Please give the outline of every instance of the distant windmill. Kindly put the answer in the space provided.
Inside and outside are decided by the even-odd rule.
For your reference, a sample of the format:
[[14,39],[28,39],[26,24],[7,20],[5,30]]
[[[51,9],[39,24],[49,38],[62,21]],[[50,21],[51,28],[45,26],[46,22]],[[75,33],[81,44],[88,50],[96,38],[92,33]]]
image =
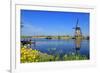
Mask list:
[[20,24],[21,34],[21,36],[23,31],[22,30],[24,26],[22,21]]
[[22,21],[21,24],[21,28],[25,27],[24,26]]
[[81,27],[80,29],[78,22],[79,24],[79,20],[77,18],[76,27],[72,28],[75,29],[75,39],[77,37],[81,37],[82,36]]

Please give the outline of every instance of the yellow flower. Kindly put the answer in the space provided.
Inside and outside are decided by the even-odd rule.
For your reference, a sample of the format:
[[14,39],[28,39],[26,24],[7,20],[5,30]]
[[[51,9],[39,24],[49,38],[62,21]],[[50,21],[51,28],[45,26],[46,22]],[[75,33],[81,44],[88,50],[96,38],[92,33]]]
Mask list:
[[34,54],[33,56],[34,60],[36,57]]
[[38,62],[37,58],[36,61],[37,62]]

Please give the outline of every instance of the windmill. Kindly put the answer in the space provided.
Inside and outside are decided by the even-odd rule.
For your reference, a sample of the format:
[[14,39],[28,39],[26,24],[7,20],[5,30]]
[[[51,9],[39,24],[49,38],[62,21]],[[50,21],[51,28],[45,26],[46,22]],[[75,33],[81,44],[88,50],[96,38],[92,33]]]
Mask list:
[[74,34],[75,32],[74,36],[75,42],[75,51],[76,55],[78,55],[80,51],[81,46],[82,34],[81,29],[79,25],[79,19],[77,19],[76,24],[76,26],[72,29],[75,29]]
[[24,26],[22,21],[20,26],[21,26],[22,29]]
[[77,18],[76,27],[72,28],[75,29],[75,37],[74,35],[75,38],[82,37],[81,27],[80,29],[78,22],[79,24],[79,20]]

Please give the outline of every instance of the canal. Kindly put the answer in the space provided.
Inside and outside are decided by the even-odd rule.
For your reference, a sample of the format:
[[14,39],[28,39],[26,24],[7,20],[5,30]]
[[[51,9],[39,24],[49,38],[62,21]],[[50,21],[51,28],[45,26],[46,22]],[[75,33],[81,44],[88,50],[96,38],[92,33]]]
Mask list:
[[71,39],[65,40],[59,39],[61,40],[55,39],[43,39],[37,38],[39,39],[34,38],[36,39],[32,38],[32,42],[36,41],[35,42],[37,43],[31,45],[31,48],[34,49],[41,51],[42,53],[46,53],[50,55],[55,55],[53,56],[60,55],[58,56],[62,57],[67,54],[77,55],[78,54],[84,56],[86,56],[89,60],[89,50],[90,52],[89,47],[90,49],[89,44],[89,40],[79,40]]

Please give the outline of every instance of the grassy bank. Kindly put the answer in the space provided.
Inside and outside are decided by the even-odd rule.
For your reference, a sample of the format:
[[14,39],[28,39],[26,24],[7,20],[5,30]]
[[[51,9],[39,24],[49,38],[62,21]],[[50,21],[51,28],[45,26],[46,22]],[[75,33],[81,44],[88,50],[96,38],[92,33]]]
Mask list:
[[49,55],[45,53],[40,53],[42,52],[35,50],[30,49],[32,48],[28,48],[22,47],[21,50],[21,61],[22,63],[29,62],[42,62],[49,61],[53,61],[54,57],[51,55]]
[[[46,54],[47,53],[43,53],[37,50],[34,50],[30,48],[26,48],[25,46],[21,48],[21,59],[20,57],[21,63],[26,63],[37,62],[41,62],[54,61],[61,61],[60,58],[60,56],[58,55],[55,56]],[[87,60],[87,58],[88,57],[79,55],[71,54],[66,55],[68,54],[64,55],[62,58],[62,61],[75,60]]]

